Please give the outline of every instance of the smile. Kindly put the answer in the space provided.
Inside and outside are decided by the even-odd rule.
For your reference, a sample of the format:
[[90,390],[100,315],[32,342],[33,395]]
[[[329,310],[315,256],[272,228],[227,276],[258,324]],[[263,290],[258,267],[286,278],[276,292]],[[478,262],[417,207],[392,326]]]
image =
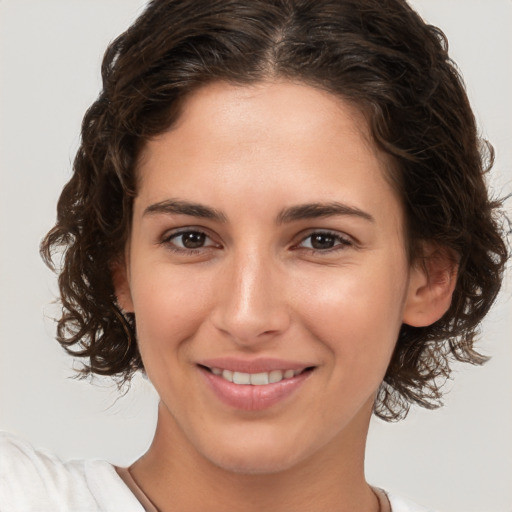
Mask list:
[[240,385],[249,385],[258,386],[272,384],[281,382],[283,380],[292,378],[307,370],[307,368],[296,370],[291,369],[281,370],[273,370],[268,372],[250,373],[228,370],[228,369],[215,368],[208,368],[214,375],[219,376],[229,382]]
[[[272,407],[294,395],[305,383],[316,368],[315,366],[301,366],[294,364],[295,368],[286,368],[286,362],[283,369],[278,369],[278,362],[274,361],[270,363],[261,361],[249,363],[237,361],[230,364],[224,364],[229,368],[222,368],[219,361],[214,365],[199,364],[198,367],[206,385],[220,401],[231,408],[246,411],[261,411]],[[265,364],[267,371],[263,371]]]

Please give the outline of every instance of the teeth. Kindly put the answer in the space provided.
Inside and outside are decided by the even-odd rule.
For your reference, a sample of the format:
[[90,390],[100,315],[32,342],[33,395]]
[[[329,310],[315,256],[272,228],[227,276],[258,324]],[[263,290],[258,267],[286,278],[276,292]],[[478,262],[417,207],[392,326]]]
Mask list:
[[246,373],[238,372],[234,372],[233,375],[232,382],[236,384],[250,384],[251,378],[250,374]]
[[274,370],[270,372],[269,373],[269,382],[272,383],[276,383],[282,380],[283,378],[283,371],[279,370]]
[[265,385],[271,383],[277,383],[284,379],[288,379],[300,374],[304,370],[273,370],[269,372],[264,372],[252,374],[243,372],[234,372],[230,370],[215,368],[211,368],[212,373],[223,378],[228,381],[236,384],[249,385]]
[[250,374],[250,383],[253,385],[264,385],[269,383],[269,374],[265,372],[261,373],[253,374]]
[[226,380],[233,382],[233,372],[229,370],[223,370],[222,373],[222,377]]

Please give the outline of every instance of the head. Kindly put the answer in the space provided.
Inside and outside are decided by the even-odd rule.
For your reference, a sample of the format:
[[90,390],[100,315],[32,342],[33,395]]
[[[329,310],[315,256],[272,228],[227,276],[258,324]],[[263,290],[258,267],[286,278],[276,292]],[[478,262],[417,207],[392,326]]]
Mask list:
[[451,268],[454,285],[451,301],[441,316],[427,325],[402,324],[375,402],[375,413],[386,420],[402,417],[412,402],[432,408],[440,403],[439,379],[448,376],[452,359],[480,364],[485,359],[474,350],[476,329],[497,295],[507,254],[494,213],[499,204],[489,199],[483,176],[492,163],[492,151],[480,139],[460,75],[448,57],[446,39],[438,29],[428,25],[401,0],[241,0],[237,1],[155,0],[129,29],[108,47],[102,67],[103,90],[84,118],[81,144],[74,163],[74,173],[59,199],[57,224],[43,241],[42,252],[48,262],[56,249],[64,248],[63,265],[58,276],[64,313],[58,324],[58,340],[71,353],[85,359],[84,372],[115,376],[126,382],[143,364],[137,343],[136,314],[121,310],[113,277],[123,263],[132,230],[133,208],[142,183],[143,155],[148,143],[178,124],[191,99],[212,84],[224,83],[236,87],[252,87],[271,82],[302,84],[344,101],[364,121],[370,145],[382,156],[385,179],[398,198],[403,216],[403,244],[408,266],[425,268],[427,275],[439,260]]

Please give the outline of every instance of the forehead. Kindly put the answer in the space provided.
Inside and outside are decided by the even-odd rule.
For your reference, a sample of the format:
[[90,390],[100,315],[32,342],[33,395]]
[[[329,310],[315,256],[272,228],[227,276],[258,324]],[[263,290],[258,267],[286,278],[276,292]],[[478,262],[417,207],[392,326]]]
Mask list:
[[246,146],[272,139],[279,135],[278,141],[296,142],[307,141],[322,138],[328,143],[336,139],[340,131],[351,132],[364,144],[369,152],[378,153],[372,139],[366,117],[358,107],[332,94],[305,84],[286,81],[267,81],[249,85],[239,86],[223,82],[216,82],[209,84],[190,94],[184,102],[180,117],[170,130],[179,132],[184,137],[191,135],[189,131],[194,131],[193,137],[213,137],[237,144],[241,142]]
[[307,85],[288,82],[266,82],[248,86],[238,86],[220,82],[205,86],[189,96],[183,104],[180,117],[166,132],[149,141],[142,152],[139,168],[139,202],[149,203],[183,195],[189,200],[202,203],[225,203],[245,209],[258,208],[257,197],[269,206],[290,206],[297,203],[335,201],[366,203],[365,208],[389,208],[381,202],[398,201],[387,179],[389,162],[372,141],[366,117],[357,107],[329,93]]

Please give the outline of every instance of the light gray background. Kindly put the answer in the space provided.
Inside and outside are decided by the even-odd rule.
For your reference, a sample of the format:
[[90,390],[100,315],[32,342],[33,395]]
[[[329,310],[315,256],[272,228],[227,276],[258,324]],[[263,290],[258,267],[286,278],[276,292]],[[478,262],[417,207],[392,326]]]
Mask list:
[[[50,319],[54,310],[55,279],[38,258],[38,241],[51,226],[60,189],[69,176],[72,157],[78,145],[81,117],[100,89],[99,68],[105,45],[132,22],[145,2],[139,0],[0,0],[0,407],[0,429],[16,432],[37,446],[49,448],[65,458],[105,458],[116,464],[128,464],[147,448],[154,427],[156,399],[150,385],[139,377],[128,394],[119,400],[117,390],[105,380],[94,386],[71,378],[71,362],[53,339],[54,325]],[[512,285],[509,277],[499,302],[484,325],[481,348],[494,358],[483,368],[456,366],[455,379],[447,387],[446,407],[436,412],[414,410],[405,422],[390,425],[374,420],[369,438],[367,469],[369,481],[445,512],[511,512],[512,504]],[[416,0],[412,3],[428,21],[441,27],[449,37],[452,55],[463,71],[483,134],[492,141],[498,151],[493,187],[498,195],[512,190],[512,30],[512,0]]]

